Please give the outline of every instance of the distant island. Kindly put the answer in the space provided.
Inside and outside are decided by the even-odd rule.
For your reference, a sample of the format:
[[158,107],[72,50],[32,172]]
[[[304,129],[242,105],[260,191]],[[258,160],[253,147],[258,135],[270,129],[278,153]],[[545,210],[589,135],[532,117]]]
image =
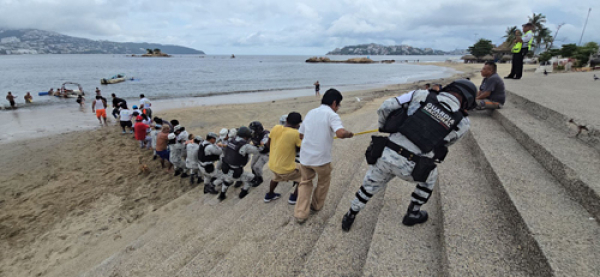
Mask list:
[[99,41],[82,38],[67,36],[54,32],[32,29],[22,29],[16,30],[0,29],[0,55],[23,54],[148,54],[147,49],[160,49],[163,53],[176,54],[196,54],[205,55],[203,51],[181,46],[171,45],[165,45],[153,43],[144,43]]
[[400,45],[386,46],[379,44],[372,43],[370,44],[365,44],[349,46],[346,46],[342,48],[337,48],[334,50],[327,53],[326,55],[463,55],[467,53],[467,50],[457,49],[458,50],[448,51],[437,50],[430,48],[417,48],[407,45]]

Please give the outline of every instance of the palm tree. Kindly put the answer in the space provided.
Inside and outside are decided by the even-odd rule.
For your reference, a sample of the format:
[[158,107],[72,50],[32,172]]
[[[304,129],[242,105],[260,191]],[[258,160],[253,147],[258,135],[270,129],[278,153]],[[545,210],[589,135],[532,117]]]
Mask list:
[[544,28],[544,23],[546,23],[546,16],[540,13],[539,14],[533,13],[533,16],[531,17],[527,17],[529,18],[529,22],[533,24],[535,27],[535,31],[533,32],[536,32]]
[[506,32],[506,34],[502,37],[507,39],[504,41],[510,45],[512,45],[513,44],[516,38],[516,36],[515,34],[518,29],[517,26],[513,26],[511,27],[507,27]]
[[543,36],[540,35],[540,32],[545,29],[548,31],[548,29],[544,27],[544,23],[546,23],[546,16],[541,13],[538,14],[534,13],[531,17],[527,17],[529,18],[529,22],[533,24],[535,29],[533,30],[536,44],[534,46],[533,53],[535,53],[535,48],[537,48],[540,46],[542,39],[543,41]]
[[537,37],[536,38],[536,45],[542,46],[541,45],[543,40],[543,44],[545,45],[545,49],[547,50],[549,46],[553,41],[553,36],[551,35],[551,31],[547,28],[544,27],[544,28],[540,30]]
[[152,55],[153,54],[153,50],[151,49],[146,49],[147,53],[148,54]]

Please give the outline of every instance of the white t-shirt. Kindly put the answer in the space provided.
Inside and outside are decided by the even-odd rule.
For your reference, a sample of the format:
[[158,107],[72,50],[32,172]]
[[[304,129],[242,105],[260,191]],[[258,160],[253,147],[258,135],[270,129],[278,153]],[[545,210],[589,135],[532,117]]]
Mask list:
[[[143,120],[142,123],[147,124],[145,125],[152,126],[152,120],[150,119],[146,120]],[[147,128],[147,133],[149,133],[153,130],[152,129],[151,127],[149,128]]]
[[331,162],[331,152],[333,140],[336,131],[343,128],[340,117],[327,105],[323,105],[308,112],[303,122],[300,127],[299,132],[304,135],[300,152],[300,162],[302,165],[313,166],[320,166]]
[[150,108],[151,104],[150,100],[149,99],[144,97],[145,98],[140,99],[140,108]]
[[131,121],[132,117],[132,111],[127,109],[122,109],[120,112],[120,121]]

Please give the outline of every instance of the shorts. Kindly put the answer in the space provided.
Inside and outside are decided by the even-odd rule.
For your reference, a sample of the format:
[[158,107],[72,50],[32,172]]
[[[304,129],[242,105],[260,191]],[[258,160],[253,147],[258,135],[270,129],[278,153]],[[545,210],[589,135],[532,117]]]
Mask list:
[[104,117],[102,118],[107,118],[106,110],[104,109],[97,109],[96,112],[96,116],[97,118]]
[[300,168],[299,164],[296,164],[296,167],[293,172],[286,174],[280,174],[276,173],[271,170],[273,174],[272,181],[277,182],[291,181],[300,182],[301,176]]
[[128,127],[132,128],[132,126],[133,126],[131,121],[120,121],[120,126],[124,128],[124,127]]
[[169,158],[170,154],[168,150],[164,150],[162,151],[156,151],[156,155],[157,155],[162,159],[169,161]]

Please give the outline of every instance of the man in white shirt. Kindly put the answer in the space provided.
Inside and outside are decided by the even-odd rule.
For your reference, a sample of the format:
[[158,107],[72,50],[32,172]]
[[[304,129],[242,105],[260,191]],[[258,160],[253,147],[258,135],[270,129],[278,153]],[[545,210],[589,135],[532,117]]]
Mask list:
[[151,107],[151,103],[149,99],[145,97],[145,95],[144,94],[140,94],[140,108],[144,114],[145,114],[150,118],[151,118],[152,112],[150,108]]
[[[308,112],[299,130],[300,135],[302,139],[302,147],[300,151],[300,169],[302,177],[301,181],[298,187],[298,195],[294,215],[298,223],[304,223],[309,216],[310,210],[317,211],[322,209],[329,189],[331,172],[331,152],[333,140],[335,136],[342,139],[347,138],[352,138],[354,134],[344,129],[340,117],[336,113],[343,98],[340,92],[334,89],[329,89],[324,95],[321,101],[321,106]],[[318,175],[317,185],[313,194],[313,187],[312,180]]]

